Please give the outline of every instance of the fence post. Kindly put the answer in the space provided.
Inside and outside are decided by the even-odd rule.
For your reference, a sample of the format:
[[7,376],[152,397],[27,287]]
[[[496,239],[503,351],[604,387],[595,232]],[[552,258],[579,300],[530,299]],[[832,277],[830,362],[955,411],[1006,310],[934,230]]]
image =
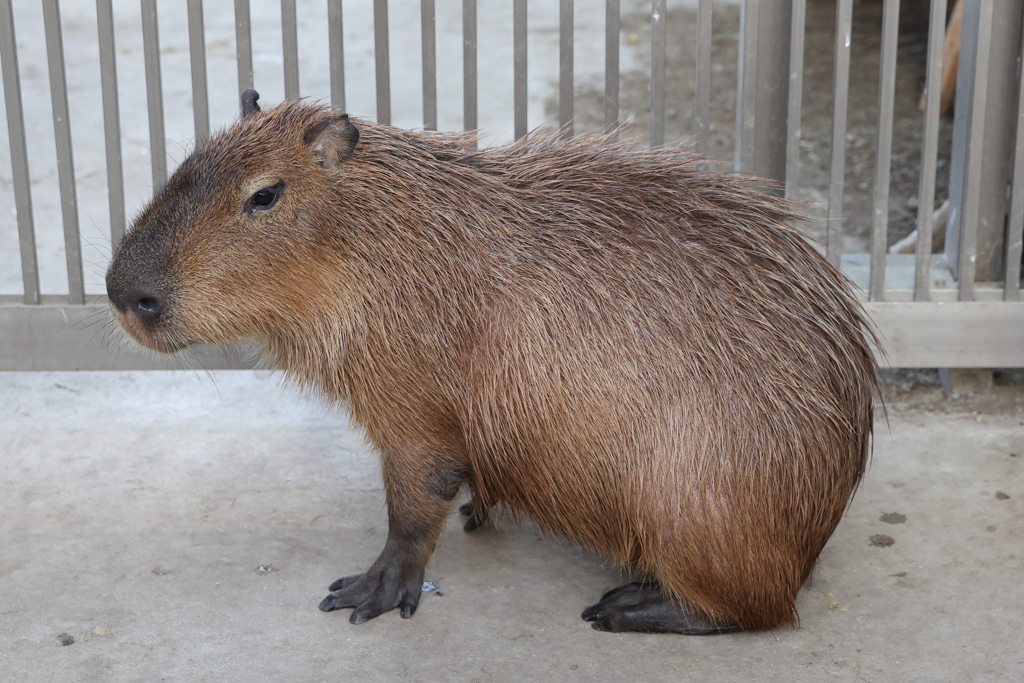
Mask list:
[[736,169],[779,182],[780,186],[773,190],[781,194],[786,180],[786,155],[792,10],[792,0],[744,0],[741,11],[740,50],[737,98]]
[[964,3],[951,164],[950,191],[951,213],[946,235],[946,253],[950,266],[959,279],[963,299],[973,299],[974,281],[990,281],[1002,279],[1006,217],[1009,211],[1008,187],[1013,159],[1016,107],[1019,82],[1016,57],[1021,49],[1022,6],[1017,0],[983,0]]
[[373,5],[376,96],[376,119],[379,124],[391,125],[391,91],[390,80],[389,47],[388,6],[387,0],[374,0]]
[[28,305],[40,304],[40,290],[36,244],[31,195],[31,181],[29,171],[19,69],[11,0],[0,0],[0,68],[2,72],[12,168],[16,220],[18,225],[23,283],[23,302]]

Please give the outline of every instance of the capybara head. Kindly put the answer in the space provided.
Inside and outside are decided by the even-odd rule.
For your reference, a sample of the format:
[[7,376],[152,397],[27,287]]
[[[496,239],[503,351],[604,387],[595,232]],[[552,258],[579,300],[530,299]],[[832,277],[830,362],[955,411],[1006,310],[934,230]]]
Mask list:
[[[339,252],[325,247],[338,241],[322,228],[333,223],[322,218],[333,211],[327,186],[339,183],[338,169],[358,145],[359,131],[348,118],[326,107],[303,106],[293,101],[269,111],[260,111],[254,91],[246,91],[241,122],[204,142],[175,170],[166,187],[139,216],[121,244],[107,273],[108,295],[121,325],[141,344],[160,351],[174,351],[199,342],[224,343],[247,337],[260,337],[320,303],[319,294],[329,289],[320,283],[328,269],[323,268],[322,258]],[[344,268],[333,268],[331,292],[335,294]]]

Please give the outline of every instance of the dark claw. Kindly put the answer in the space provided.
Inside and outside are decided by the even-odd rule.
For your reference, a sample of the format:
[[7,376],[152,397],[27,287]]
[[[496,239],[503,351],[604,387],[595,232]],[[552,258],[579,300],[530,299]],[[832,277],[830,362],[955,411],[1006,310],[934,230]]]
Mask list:
[[371,618],[371,613],[370,609],[365,607],[354,610],[350,618],[350,623],[355,624],[363,624]]
[[415,612],[417,605],[406,602],[401,605],[401,609],[400,614],[403,619],[407,619],[412,617]]
[[360,575],[354,575],[352,576],[344,577],[337,580],[330,585],[328,591],[338,591],[349,585],[362,576]]
[[337,603],[335,595],[329,595],[323,599],[319,605],[319,609],[326,612],[332,611],[336,609],[340,609],[342,606]]

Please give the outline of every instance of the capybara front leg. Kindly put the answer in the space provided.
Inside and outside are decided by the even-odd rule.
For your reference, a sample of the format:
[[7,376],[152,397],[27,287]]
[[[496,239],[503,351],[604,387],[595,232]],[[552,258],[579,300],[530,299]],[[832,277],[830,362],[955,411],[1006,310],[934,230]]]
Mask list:
[[740,630],[736,625],[716,623],[692,607],[674,600],[663,593],[657,583],[645,582],[633,582],[619,587],[603,595],[600,601],[585,610],[581,615],[584,620],[593,622],[592,627],[597,630],[614,632],[635,631],[677,633],[688,635],[709,635],[735,632]]
[[468,470],[464,467],[446,459],[409,457],[400,460],[386,456],[382,458],[389,518],[388,539],[382,552],[366,573],[340,578],[328,588],[333,592],[320,603],[319,608],[324,611],[354,607],[350,620],[354,624],[363,623],[387,611],[398,608],[403,619],[411,617],[416,609],[420,598],[425,567],[443,527],[446,516]]

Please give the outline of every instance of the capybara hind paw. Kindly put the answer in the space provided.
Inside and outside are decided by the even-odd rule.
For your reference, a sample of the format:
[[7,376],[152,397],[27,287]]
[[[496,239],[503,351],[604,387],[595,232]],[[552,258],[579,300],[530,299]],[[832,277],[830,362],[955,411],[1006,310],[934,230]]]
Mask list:
[[415,612],[421,595],[422,587],[423,569],[421,565],[417,570],[414,566],[403,571],[397,568],[372,569],[364,574],[345,577],[334,582],[328,589],[333,592],[321,601],[318,608],[324,611],[330,611],[347,608],[354,608],[349,621],[354,624],[361,624],[391,609],[400,608],[401,618],[409,618]]
[[464,525],[464,531],[468,533],[474,531],[482,526],[486,523],[488,516],[486,512],[476,510],[474,504],[472,502],[463,504],[459,508],[459,514],[469,517]]
[[581,615],[584,620],[593,622],[592,627],[597,630],[614,632],[635,631],[677,633],[688,635],[709,635],[735,632],[740,630],[736,625],[715,623],[690,606],[676,602],[664,594],[656,584],[634,582],[619,587],[605,594],[599,602],[586,609]]

